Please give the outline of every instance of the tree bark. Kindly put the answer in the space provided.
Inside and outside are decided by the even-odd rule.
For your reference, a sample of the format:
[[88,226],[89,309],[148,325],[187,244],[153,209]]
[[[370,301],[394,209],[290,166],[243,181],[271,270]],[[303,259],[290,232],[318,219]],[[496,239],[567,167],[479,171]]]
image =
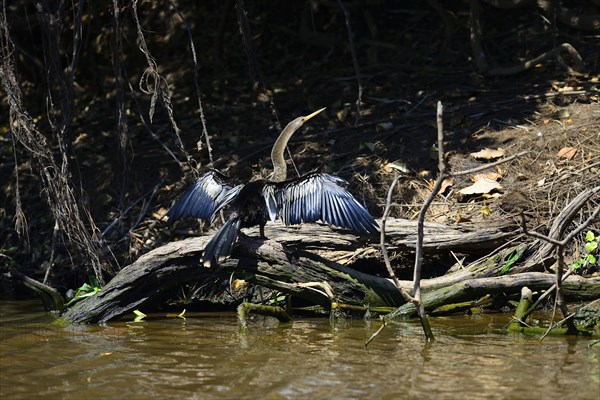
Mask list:
[[[456,303],[484,296],[488,294],[518,293],[524,285],[533,290],[546,290],[555,283],[554,274],[532,272],[504,276],[475,279],[456,283],[452,285],[425,292],[422,297],[426,310],[431,310],[449,303]],[[600,277],[590,278],[585,278],[576,275],[572,275],[563,282],[564,296],[572,300],[587,301],[600,298]],[[386,317],[390,319],[405,318],[415,315],[416,311],[412,303],[407,303]]]
[[[243,256],[239,261],[229,260],[216,269],[208,269],[200,267],[199,257],[210,236],[198,237],[170,243],[141,256],[137,261],[121,270],[97,295],[79,302],[62,316],[66,321],[77,322],[106,321],[117,317],[143,304],[162,301],[184,284],[198,281],[211,282],[235,271],[237,277],[245,276],[250,282],[287,292],[318,304],[327,305],[331,301],[313,289],[293,286],[297,282],[326,281],[332,285],[339,301],[351,304],[369,304],[375,306],[397,306],[404,302],[387,279],[362,273],[346,267],[358,259],[370,258],[375,260],[379,259],[379,251],[370,244],[366,238],[360,238],[350,232],[315,224],[286,227],[281,224],[270,224],[265,228],[266,236],[276,240],[258,240],[258,228],[244,230],[249,236],[241,235],[236,251]],[[516,226],[508,224],[487,225],[467,224],[447,226],[428,222],[425,226],[425,247],[430,253],[453,249],[457,251],[468,249],[472,252],[490,250],[515,235]],[[388,222],[387,234],[391,250],[411,250],[416,240],[416,222],[392,218]]]
[[[329,228],[313,225],[296,228],[285,228],[275,225],[266,230],[267,235],[275,240],[240,235],[233,257],[215,268],[203,268],[199,262],[202,251],[210,236],[192,238],[166,244],[142,256],[136,261],[119,272],[99,293],[76,304],[63,315],[63,319],[70,322],[102,322],[116,318],[141,306],[150,307],[173,297],[182,285],[200,282],[209,286],[217,282],[228,282],[230,276],[258,285],[288,293],[312,303],[329,307],[332,301],[346,304],[374,307],[400,307],[406,302],[389,279],[360,272],[350,267],[357,258],[379,258],[378,250],[364,240],[346,232],[335,232]],[[423,299],[427,308],[484,294],[511,290],[518,291],[524,283],[535,289],[545,289],[553,284],[553,276],[541,273],[480,279],[473,278],[496,275],[506,256],[503,251],[477,264],[449,275],[422,281]],[[432,250],[452,247],[448,244],[453,242],[456,249],[466,245],[483,248],[502,237],[506,240],[510,238],[506,232],[500,233],[492,228],[481,227],[477,236],[464,227],[450,226],[443,231],[440,224],[426,224],[428,246]],[[581,293],[582,298],[600,297],[600,279],[587,279],[573,277],[565,282],[567,296]],[[411,248],[410,238],[414,237],[414,223],[393,220],[390,231],[390,243],[398,248]],[[308,282],[325,282],[333,288],[334,299],[320,290],[300,284]],[[403,288],[410,290],[413,282],[400,281]],[[522,243],[519,247],[524,254],[529,246]],[[434,238],[442,238],[438,243]]]

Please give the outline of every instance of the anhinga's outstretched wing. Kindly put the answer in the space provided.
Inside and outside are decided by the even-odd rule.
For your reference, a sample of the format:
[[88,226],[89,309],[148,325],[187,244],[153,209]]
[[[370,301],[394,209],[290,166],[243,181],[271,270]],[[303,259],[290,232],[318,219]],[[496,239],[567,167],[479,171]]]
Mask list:
[[270,182],[265,185],[263,193],[271,221],[281,218],[284,224],[288,225],[321,221],[328,224],[349,229],[361,234],[372,234],[378,232],[378,227],[375,221],[366,208],[362,205],[345,189],[341,185],[347,185],[346,180],[324,173],[312,173],[302,177],[278,183]]
[[203,175],[190,187],[186,191],[168,211],[169,223],[181,218],[192,216],[208,221],[212,221],[217,213],[237,196],[243,185],[233,185],[228,177],[216,171],[211,170]]

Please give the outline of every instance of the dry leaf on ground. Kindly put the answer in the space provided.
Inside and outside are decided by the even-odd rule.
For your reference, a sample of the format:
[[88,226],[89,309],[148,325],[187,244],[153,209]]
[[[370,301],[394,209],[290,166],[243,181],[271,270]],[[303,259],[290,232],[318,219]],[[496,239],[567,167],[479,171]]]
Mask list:
[[487,149],[487,148],[480,151],[473,153],[469,154],[473,157],[477,159],[490,160],[500,158],[504,156],[505,154],[505,150],[501,148],[495,149],[497,150],[491,149]]
[[472,185],[464,188],[459,191],[459,193],[465,195],[482,194],[489,193],[494,190],[502,189],[501,184],[494,180],[490,180],[480,175],[480,178],[475,181]]
[[455,215],[454,220],[455,223],[470,222],[471,220],[471,218],[467,216],[462,216],[459,212]]
[[578,149],[573,147],[564,147],[555,155],[560,158],[571,159],[577,155]]
[[503,176],[497,172],[493,171],[489,171],[491,172],[487,172],[479,174],[474,175],[472,179],[475,182],[482,179],[487,179],[493,181],[497,181]]

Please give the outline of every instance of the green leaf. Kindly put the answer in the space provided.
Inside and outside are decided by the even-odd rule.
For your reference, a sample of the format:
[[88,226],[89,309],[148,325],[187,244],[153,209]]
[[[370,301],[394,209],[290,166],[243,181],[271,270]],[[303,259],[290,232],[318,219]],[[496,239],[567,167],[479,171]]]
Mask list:
[[101,291],[101,288],[97,286],[93,286],[89,284],[85,283],[79,288],[78,288],[74,296],[65,306],[69,307],[73,304],[81,299],[93,296],[94,295]]
[[93,288],[90,284],[86,283],[85,283],[76,291],[84,291],[89,292],[93,290]]
[[132,312],[137,316],[134,318],[134,322],[139,322],[143,320],[147,315],[137,309]]
[[591,254],[588,254],[587,257],[588,262],[591,264],[596,264],[597,261],[596,257]]
[[594,233],[591,231],[587,231],[586,236],[586,241],[590,242],[593,241],[594,241],[595,237]]
[[581,265],[580,266],[579,262],[577,262],[572,264],[571,263],[570,268],[575,270],[579,269]]
[[598,248],[598,242],[594,241],[590,241],[585,244],[585,249],[590,253],[594,251]]
[[93,291],[81,294],[80,294],[75,298],[79,298],[78,299],[90,297],[96,294],[100,290],[95,290]]
[[516,252],[518,251],[513,251],[509,256],[505,263],[501,268],[499,271],[499,274],[502,275],[506,273],[510,268],[519,258],[521,254],[522,253]]

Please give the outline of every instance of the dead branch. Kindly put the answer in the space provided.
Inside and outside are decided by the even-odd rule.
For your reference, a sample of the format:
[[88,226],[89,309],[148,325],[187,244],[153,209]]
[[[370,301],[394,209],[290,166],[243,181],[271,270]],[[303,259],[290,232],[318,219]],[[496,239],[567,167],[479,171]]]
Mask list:
[[[572,319],[568,318],[569,313],[565,302],[562,288],[563,276],[563,270],[565,267],[564,258],[565,246],[577,235],[584,229],[588,227],[593,221],[595,221],[600,213],[600,206],[598,206],[589,218],[585,221],[569,234],[561,240],[559,240],[558,232],[554,232],[558,236],[548,236],[542,235],[536,232],[528,231],[524,214],[521,211],[521,223],[524,234],[537,238],[545,242],[549,243],[556,248],[556,256],[558,263],[555,274],[555,284],[556,288],[555,305],[550,326],[548,332],[552,327],[552,322],[554,319],[557,306],[561,311],[566,322],[569,332],[577,332]],[[592,191],[599,191],[600,187],[595,187]]]
[[[142,256],[138,260],[122,269],[99,293],[76,304],[63,315],[64,320],[71,322],[89,322],[106,321],[117,318],[137,308],[157,305],[177,296],[180,287],[187,284],[194,284],[198,287],[214,288],[216,282],[228,282],[232,273],[238,279],[293,295],[310,303],[321,305],[327,309],[333,305],[328,295],[298,283],[317,282],[327,282],[331,287],[337,303],[370,307],[397,307],[406,303],[391,280],[359,272],[351,268],[327,260],[305,250],[295,250],[274,240],[264,240],[259,238],[241,237],[234,255],[240,260],[230,259],[218,268],[212,269],[202,268],[199,261],[204,246],[210,237],[199,237],[166,244]],[[525,273],[516,275],[475,279],[466,279],[459,275],[424,280],[422,284],[424,309],[430,310],[444,304],[466,301],[492,293],[518,293],[524,284],[535,290],[546,290],[554,284],[554,276],[544,273]],[[585,278],[571,275],[563,285],[566,298],[578,301],[600,297],[600,278]],[[403,290],[411,290],[412,281],[398,281]],[[211,290],[224,290],[219,287]]]
[[[584,205],[600,193],[600,186],[583,191],[574,198],[559,214],[553,221],[547,236],[553,238],[558,237],[562,237],[567,228]],[[527,261],[524,265],[516,267],[510,271],[516,273],[544,269],[548,269],[557,261],[554,249],[555,245],[544,240],[542,243],[533,243],[532,248],[536,249],[535,253]]]
[[186,159],[190,165],[196,165],[197,163],[187,151],[181,138],[181,131],[175,119],[171,98],[168,88],[168,83],[165,77],[160,74],[158,66],[155,59],[149,51],[137,12],[137,0],[131,2],[131,9],[136,28],[140,51],[144,54],[147,62],[147,67],[140,79],[139,86],[140,90],[144,93],[151,96],[150,107],[148,113],[150,122],[152,123],[157,101],[160,101],[166,112],[178,146],[181,152],[185,155]]
[[[447,304],[472,300],[489,294],[493,295],[511,293],[519,293],[522,287],[526,286],[537,291],[546,290],[554,284],[555,279],[553,275],[535,272],[496,277],[482,278],[458,282],[452,285],[432,290],[425,290],[423,296],[423,302],[425,310],[430,311]],[[585,278],[576,275],[572,275],[564,281],[563,286],[565,297],[569,299],[577,298],[581,301],[596,299],[600,297],[600,278]],[[406,303],[397,310],[385,317],[389,320],[407,318],[416,314],[416,309],[412,303]]]
[[353,34],[350,22],[350,18],[349,13],[343,2],[341,0],[337,0],[337,2],[344,15],[348,38],[351,55],[352,55],[353,65],[355,71],[358,89],[358,93],[356,103],[357,113],[355,121],[355,127],[358,126],[361,116],[362,100],[363,88],[361,79],[360,68],[359,66],[353,39]]
[[388,191],[385,209],[381,220],[380,229],[380,245],[385,265],[389,275],[405,300],[409,301],[413,300],[412,296],[401,288],[400,283],[391,265],[388,252],[385,241],[386,239],[386,225],[391,207],[392,193],[401,176],[397,173]]
[[12,267],[10,267],[9,277],[18,281],[38,294],[42,300],[46,309],[52,312],[61,312],[64,307],[64,301],[60,293],[53,288],[26,276]]
[[[206,143],[209,159],[209,167],[213,168],[213,160],[212,149],[209,136],[203,107],[199,82],[199,67],[196,54],[196,51],[190,26],[183,14],[179,10],[176,5],[172,0],[169,0],[170,6],[174,9],[176,14],[180,17],[182,21],[187,34],[191,53],[192,53],[193,68],[194,72],[194,82],[198,106],[199,116],[202,129],[202,135]],[[200,138],[197,142],[197,147],[198,151],[202,151],[202,141]]]

